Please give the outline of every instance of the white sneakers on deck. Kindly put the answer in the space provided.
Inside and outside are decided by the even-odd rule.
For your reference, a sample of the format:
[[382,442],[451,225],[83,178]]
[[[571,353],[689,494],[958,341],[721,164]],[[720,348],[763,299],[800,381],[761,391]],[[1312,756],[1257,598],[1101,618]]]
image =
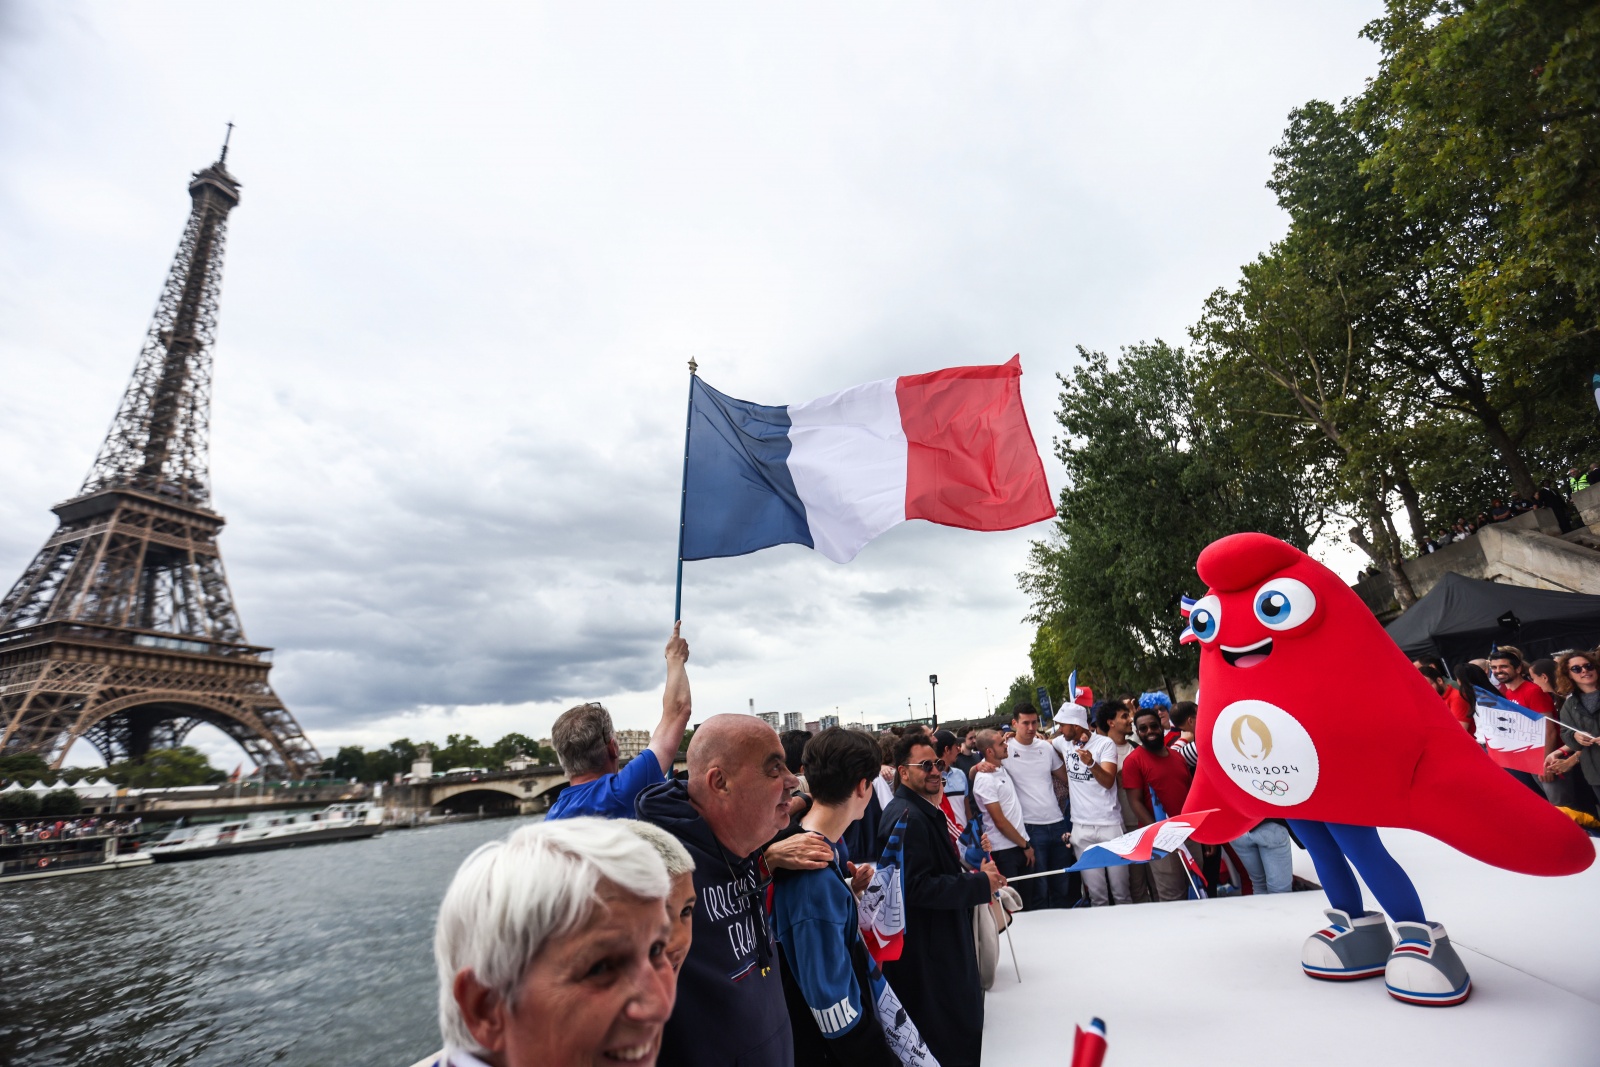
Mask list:
[[1302,949],[1302,968],[1307,975],[1320,980],[1345,981],[1383,976],[1388,993],[1401,1002],[1430,1006],[1448,1006],[1464,1002],[1470,993],[1470,977],[1440,923],[1397,922],[1398,942],[1392,937],[1383,913],[1367,912],[1355,918],[1337,909],[1327,909],[1329,925],[1310,936]]

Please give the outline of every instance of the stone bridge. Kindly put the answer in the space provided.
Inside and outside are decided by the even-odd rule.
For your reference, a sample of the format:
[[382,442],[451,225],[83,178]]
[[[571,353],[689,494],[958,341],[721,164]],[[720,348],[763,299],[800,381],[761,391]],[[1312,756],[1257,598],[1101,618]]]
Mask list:
[[[539,766],[517,771],[470,772],[448,773],[425,781],[384,787],[385,806],[400,812],[447,814],[533,814],[546,811],[570,780],[558,766]],[[673,770],[682,770],[685,766],[680,756]]]

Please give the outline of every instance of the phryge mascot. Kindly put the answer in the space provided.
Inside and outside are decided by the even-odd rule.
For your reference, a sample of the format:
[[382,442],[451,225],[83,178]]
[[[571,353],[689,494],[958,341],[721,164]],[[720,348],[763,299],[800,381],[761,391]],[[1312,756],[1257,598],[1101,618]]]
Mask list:
[[[1196,772],[1185,810],[1219,809],[1192,836],[1205,844],[1231,841],[1265,818],[1286,818],[1310,853],[1329,900],[1329,925],[1307,938],[1302,953],[1303,972],[1316,979],[1347,980],[1384,976],[1389,995],[1407,1003],[1438,1006],[1461,1004],[1470,993],[1470,977],[1439,922],[1429,921],[1410,879],[1381,843],[1376,826],[1414,828],[1484,862],[1509,870],[1545,876],[1579,873],[1595,860],[1595,848],[1584,831],[1489,760],[1353,592],[1333,573],[1297,549],[1262,533],[1240,533],[1217,540],[1202,552],[1196,568],[1209,589],[1191,608],[1190,625],[1201,646]],[[1368,678],[1367,698],[1354,707],[1329,685],[1338,670],[1358,665]],[[1352,863],[1394,923],[1398,939],[1392,938],[1383,913],[1366,911]],[[1494,825],[1486,829],[1470,812],[1494,812]]]

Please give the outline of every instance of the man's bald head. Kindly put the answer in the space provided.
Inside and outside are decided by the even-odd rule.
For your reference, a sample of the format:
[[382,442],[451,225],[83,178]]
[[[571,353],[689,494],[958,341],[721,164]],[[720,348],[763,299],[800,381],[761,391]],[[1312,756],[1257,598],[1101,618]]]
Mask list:
[[747,749],[763,749],[770,744],[782,749],[776,731],[763,720],[750,714],[724,714],[712,715],[696,729],[687,749],[687,764],[691,793],[696,782],[703,780],[705,773],[714,767],[727,765],[744,757]]
[[799,783],[785,766],[783,749],[775,729],[757,717],[741,714],[721,714],[710,717],[696,729],[687,751],[689,799],[721,842],[739,855],[748,855],[770,840],[787,822],[788,796]]

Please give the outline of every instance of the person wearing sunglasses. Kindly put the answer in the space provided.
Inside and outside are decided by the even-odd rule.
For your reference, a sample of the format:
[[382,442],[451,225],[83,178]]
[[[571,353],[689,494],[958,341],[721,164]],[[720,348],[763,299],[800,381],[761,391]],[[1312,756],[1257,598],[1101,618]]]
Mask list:
[[880,821],[877,855],[881,856],[902,824],[905,931],[901,957],[883,964],[883,972],[938,1063],[945,1067],[979,1064],[983,1042],[983,996],[972,921],[975,907],[986,904],[1006,880],[992,861],[984,861],[977,873],[963,867],[947,817],[939,805],[944,776],[928,736],[911,732],[897,740],[892,755],[900,782]]
[[1596,802],[1600,805],[1600,656],[1594,651],[1570,654],[1558,668],[1557,691],[1566,697],[1557,716],[1570,727],[1562,727],[1561,740],[1569,756],[1562,758],[1558,751],[1547,756],[1546,769],[1552,773],[1563,773],[1574,766],[1578,767]]

